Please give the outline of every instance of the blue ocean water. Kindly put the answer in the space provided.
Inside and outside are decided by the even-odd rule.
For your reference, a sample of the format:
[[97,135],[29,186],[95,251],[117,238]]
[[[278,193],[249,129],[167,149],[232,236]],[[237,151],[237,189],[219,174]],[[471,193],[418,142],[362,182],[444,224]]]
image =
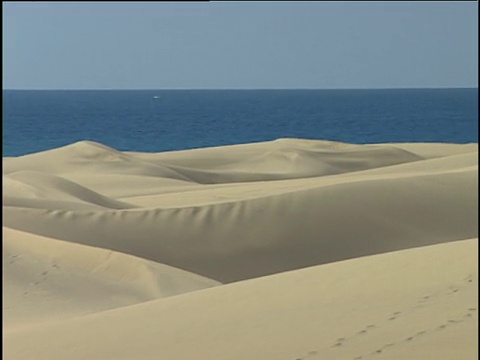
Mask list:
[[407,142],[440,142],[459,143],[478,142],[478,89],[401,89],[379,90],[134,90],[117,91],[63,90],[55,91],[3,90],[3,156],[16,156],[63,146],[81,140],[96,141],[119,150],[154,152],[263,141],[289,137],[329,140],[356,143]]

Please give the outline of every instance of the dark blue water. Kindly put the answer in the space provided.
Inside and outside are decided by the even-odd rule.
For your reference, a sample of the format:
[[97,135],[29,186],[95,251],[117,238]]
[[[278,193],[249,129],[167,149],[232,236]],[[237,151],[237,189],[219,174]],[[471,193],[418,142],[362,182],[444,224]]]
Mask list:
[[355,143],[404,142],[442,142],[459,143],[478,142],[478,89],[399,89],[395,90],[249,90],[243,91],[173,90],[153,91],[149,90],[107,91],[49,91],[3,90],[3,156],[15,156],[54,148],[82,140],[92,140],[120,150],[155,152],[271,140],[284,137],[293,137],[330,140]]

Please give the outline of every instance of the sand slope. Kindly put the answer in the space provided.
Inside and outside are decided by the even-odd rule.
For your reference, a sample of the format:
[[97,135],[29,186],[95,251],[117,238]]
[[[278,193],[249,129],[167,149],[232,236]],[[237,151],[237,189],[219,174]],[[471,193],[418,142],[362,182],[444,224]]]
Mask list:
[[364,359],[383,356],[390,359],[420,358],[471,359],[477,352],[476,339],[478,323],[476,312],[478,212],[478,144],[389,144],[359,145],[300,139],[283,139],[267,142],[152,154],[118,151],[87,140],[61,148],[15,158],[4,158],[3,180],[4,262],[4,341],[7,359],[163,358],[246,359]]
[[4,278],[3,321],[5,328],[12,329],[48,322],[53,322],[73,317],[120,307],[219,285],[220,283],[174,268],[124,254],[106,250],[52,239],[3,227],[3,270]]
[[7,358],[24,359],[80,359],[91,358],[114,359],[193,359],[367,359],[473,359],[477,357],[478,310],[477,306],[478,278],[477,264],[478,238],[454,243],[403,251],[358,259],[279,274],[105,312],[55,324],[38,326],[22,331],[13,331],[5,333],[5,354]]

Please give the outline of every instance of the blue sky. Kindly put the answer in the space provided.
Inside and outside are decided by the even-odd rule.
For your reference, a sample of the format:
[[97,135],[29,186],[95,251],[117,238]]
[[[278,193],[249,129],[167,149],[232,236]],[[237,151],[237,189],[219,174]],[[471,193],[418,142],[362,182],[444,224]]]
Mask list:
[[318,89],[355,88],[478,87],[478,4],[474,2],[231,2],[187,3],[139,2],[25,2],[21,3],[3,2],[3,89],[237,89],[312,88]]

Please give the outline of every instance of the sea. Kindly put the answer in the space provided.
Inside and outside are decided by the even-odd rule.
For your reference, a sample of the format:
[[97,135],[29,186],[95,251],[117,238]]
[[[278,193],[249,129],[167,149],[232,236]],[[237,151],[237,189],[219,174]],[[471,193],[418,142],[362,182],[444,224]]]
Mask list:
[[83,140],[95,141],[122,151],[158,152],[266,141],[281,138],[297,138],[326,140],[360,144],[370,143],[415,142],[478,143],[478,88],[457,88],[453,89],[380,89],[358,90],[3,90],[3,157],[18,156],[59,147]]

